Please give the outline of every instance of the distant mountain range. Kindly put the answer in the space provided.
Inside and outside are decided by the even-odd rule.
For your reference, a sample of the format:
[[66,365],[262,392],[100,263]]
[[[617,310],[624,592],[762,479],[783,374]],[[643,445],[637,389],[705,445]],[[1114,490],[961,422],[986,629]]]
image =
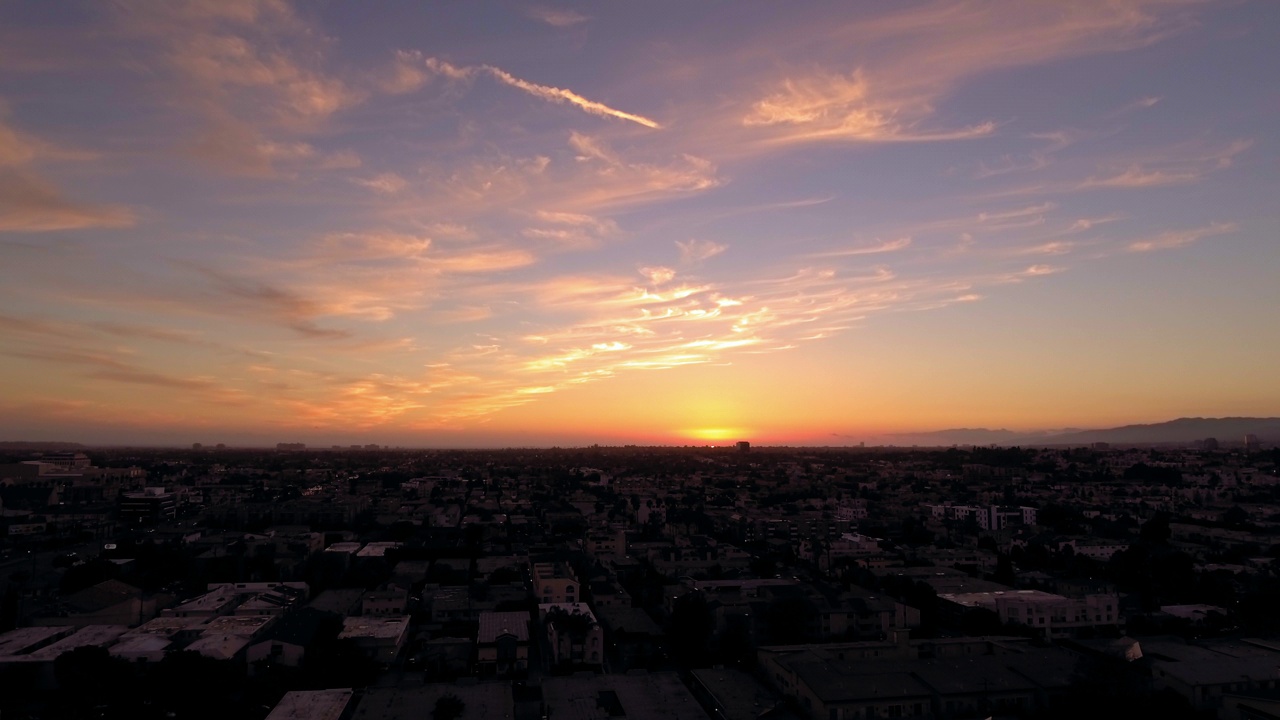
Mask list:
[[0,441],[0,450],[75,450],[82,449],[86,446],[75,442],[55,441]]
[[966,428],[917,433],[906,433],[883,436],[883,443],[897,445],[945,446],[956,445],[1081,445],[1102,442],[1121,445],[1172,443],[1188,443],[1212,437],[1224,443],[1242,443],[1246,434],[1254,434],[1263,442],[1280,442],[1280,418],[1229,417],[1225,418],[1181,418],[1163,423],[1130,425],[1115,428],[1086,430],[1073,428],[1040,432],[1018,432],[1005,429]]
[[[1180,418],[1155,424],[1137,424],[1105,429],[1068,428],[1040,431],[1016,431],[1005,429],[961,428],[924,432],[890,434],[866,437],[866,445],[877,445],[938,447],[978,445],[1029,446],[1089,445],[1095,443],[1108,443],[1121,446],[1172,443],[1190,443],[1213,437],[1226,446],[1242,444],[1246,434],[1256,435],[1261,442],[1280,444],[1280,417],[1257,418],[1247,417],[1201,418]],[[59,450],[79,450],[87,447],[79,443],[60,441],[0,441],[0,451]],[[861,439],[854,436],[833,434],[832,436],[852,441]]]

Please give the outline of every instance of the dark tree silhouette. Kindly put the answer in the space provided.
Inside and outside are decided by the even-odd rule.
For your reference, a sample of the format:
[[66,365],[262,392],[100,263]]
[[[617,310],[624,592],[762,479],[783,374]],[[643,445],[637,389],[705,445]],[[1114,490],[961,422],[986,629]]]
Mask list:
[[699,592],[690,592],[674,601],[670,624],[672,648],[678,660],[689,666],[695,667],[705,664],[714,621],[713,615],[704,596]]
[[451,694],[446,694],[437,700],[431,714],[433,720],[455,720],[462,717],[466,707],[464,702],[457,695]]

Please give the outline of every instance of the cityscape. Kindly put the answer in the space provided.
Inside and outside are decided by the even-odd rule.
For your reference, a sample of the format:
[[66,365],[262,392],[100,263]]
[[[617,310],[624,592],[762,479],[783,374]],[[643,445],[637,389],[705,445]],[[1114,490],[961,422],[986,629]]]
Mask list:
[[0,0],[0,719],[323,720],[817,720],[1138,717],[1251,720],[1280,718],[1280,309],[1280,4],[1263,0],[967,0],[593,3],[576,0],[339,3],[296,0]]
[[751,445],[422,451],[369,446],[315,449],[291,442],[268,448],[22,450],[8,442],[0,474],[3,516],[0,657],[4,717],[381,718],[509,717],[668,718],[1079,717],[1086,713],[1138,713],[1170,718],[1262,717],[1279,703],[1280,617],[1280,445],[1251,436],[1133,447],[784,448]]

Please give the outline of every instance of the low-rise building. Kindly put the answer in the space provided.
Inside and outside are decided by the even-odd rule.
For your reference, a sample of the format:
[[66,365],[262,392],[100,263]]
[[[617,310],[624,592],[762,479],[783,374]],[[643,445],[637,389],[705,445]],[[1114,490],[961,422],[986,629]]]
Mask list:
[[[450,684],[432,683],[416,687],[373,687],[366,689],[353,714],[352,720],[417,720],[431,717],[441,698],[452,697],[458,714],[451,716],[459,720],[498,720],[516,717],[512,690],[509,683]],[[576,717],[565,713],[563,717]]]
[[803,650],[762,656],[762,668],[781,693],[793,699],[810,717],[843,719],[885,717],[949,717],[1034,712],[1068,691],[1074,681],[1077,657],[1057,648],[1036,648],[1010,654],[924,659],[883,658],[838,660],[821,651]]
[[546,678],[542,685],[546,716],[553,718],[578,718],[587,719],[626,718],[630,720],[706,720],[706,714],[676,673],[631,673],[624,675],[616,674]]
[[939,599],[960,609],[981,609],[995,613],[1002,622],[1019,624],[1042,630],[1047,637],[1066,637],[1081,628],[1113,627],[1122,624],[1118,595],[1111,593],[1090,594],[1080,598],[1072,598],[1036,590],[999,590],[995,591],[939,594]]
[[35,620],[37,624],[82,626],[107,624],[138,625],[154,616],[157,602],[155,597],[144,598],[140,589],[118,580],[110,579],[58,599],[40,610]]
[[601,666],[604,660],[604,640],[602,628],[587,603],[563,603],[539,604],[539,613],[546,635],[550,651],[550,659],[553,664],[561,667],[584,666]]
[[269,713],[265,720],[342,720],[353,697],[353,690],[348,688],[321,690],[297,691],[287,692]]
[[333,638],[340,624],[334,615],[309,608],[303,608],[288,615],[278,622],[246,649],[246,660],[251,666],[262,665],[294,667],[301,666],[308,650],[324,637]]
[[539,604],[570,604],[578,602],[581,598],[580,588],[575,575],[570,567],[565,563],[533,563],[531,571],[534,595]]
[[529,628],[530,618],[528,612],[481,612],[477,637],[477,668],[484,674],[497,674],[502,675],[514,672],[522,672],[528,669],[530,638]]
[[1151,677],[1155,689],[1169,688],[1188,700],[1199,711],[1221,711],[1224,695],[1235,692],[1273,690],[1280,688],[1280,675],[1276,671],[1280,664],[1280,644],[1264,640],[1247,638],[1236,641],[1220,641],[1192,644],[1173,639],[1151,638],[1140,640],[1142,655],[1151,665]]
[[339,639],[350,639],[374,661],[385,664],[391,664],[403,648],[407,640],[409,621],[408,617],[382,618],[349,617],[344,619]]
[[695,669],[691,671],[691,687],[693,695],[703,706],[711,717],[717,720],[757,720],[764,717],[773,720],[799,720],[798,716],[786,709],[784,697],[763,685],[750,675],[734,669],[716,668],[712,669]]
[[363,595],[361,603],[361,614],[365,616],[378,617],[400,616],[406,613],[408,605],[408,590],[394,585],[381,590],[369,591]]
[[148,487],[142,492],[127,492],[121,494],[119,508],[119,521],[122,526],[133,527],[144,525],[153,525],[164,522],[171,522],[176,518],[177,506],[177,498],[175,494],[167,491],[162,487]]

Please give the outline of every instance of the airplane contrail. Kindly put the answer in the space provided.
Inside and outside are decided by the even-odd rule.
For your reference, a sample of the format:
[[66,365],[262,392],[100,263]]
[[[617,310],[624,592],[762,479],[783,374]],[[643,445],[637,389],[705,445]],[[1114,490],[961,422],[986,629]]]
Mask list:
[[457,80],[469,79],[480,72],[487,73],[504,84],[521,90],[536,97],[553,102],[567,102],[591,114],[630,121],[650,128],[659,129],[663,127],[656,121],[641,115],[626,112],[586,98],[570,90],[536,83],[518,78],[500,68],[491,65],[469,66],[457,66],[433,57],[425,58],[425,65],[433,73]]
[[534,83],[515,77],[499,68],[485,65],[483,69],[503,83],[522,90],[532,95],[554,102],[568,102],[591,114],[613,117],[633,122],[651,128],[658,129],[662,126],[655,121],[643,116],[619,110],[598,102],[587,99],[570,90]]

